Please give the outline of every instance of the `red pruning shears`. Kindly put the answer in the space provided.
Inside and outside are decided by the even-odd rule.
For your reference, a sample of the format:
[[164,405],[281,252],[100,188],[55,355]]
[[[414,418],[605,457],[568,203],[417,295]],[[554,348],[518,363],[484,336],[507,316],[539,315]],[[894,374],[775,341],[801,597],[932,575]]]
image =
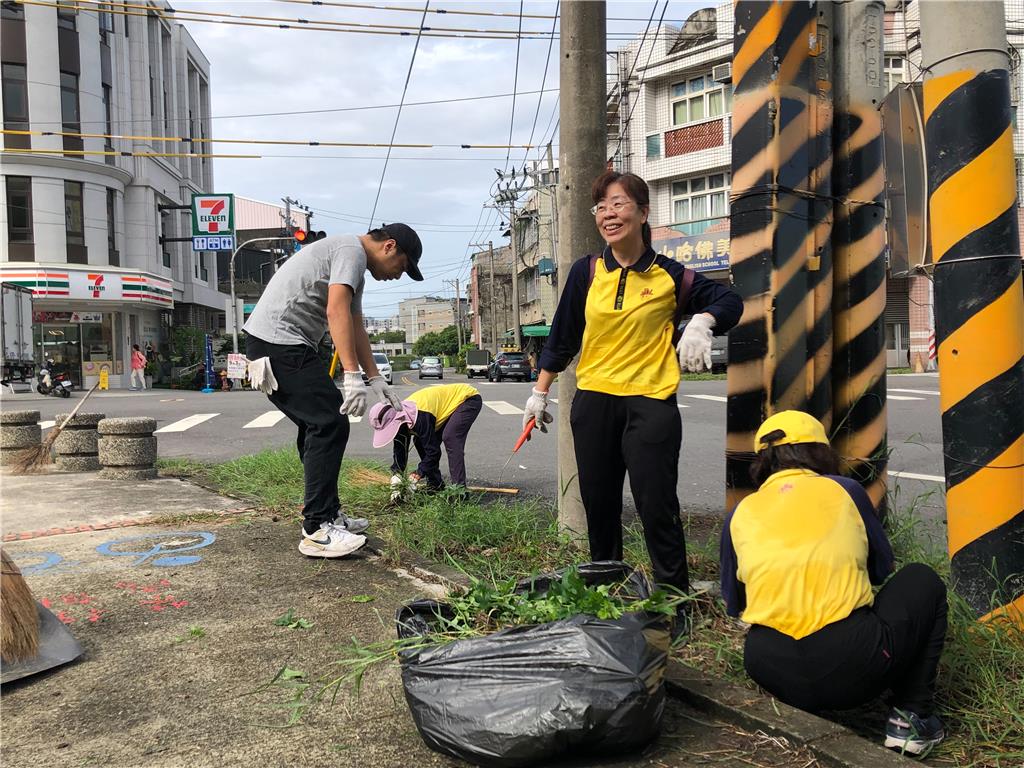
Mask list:
[[525,427],[515,444],[513,449],[499,474],[498,483],[500,487],[503,475],[513,457],[530,438],[533,430],[536,424],[535,418],[531,417],[527,422]]

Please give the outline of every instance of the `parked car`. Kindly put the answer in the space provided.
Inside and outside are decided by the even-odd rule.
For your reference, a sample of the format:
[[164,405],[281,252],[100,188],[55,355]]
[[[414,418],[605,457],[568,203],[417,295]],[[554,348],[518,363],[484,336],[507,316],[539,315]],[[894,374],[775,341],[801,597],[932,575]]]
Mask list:
[[515,378],[521,381],[531,381],[531,364],[524,352],[501,352],[489,365],[487,377],[489,381],[501,381],[506,378]]
[[490,352],[485,349],[480,349],[476,350],[468,350],[466,354],[466,369],[467,377],[471,379],[477,376],[483,377],[487,376],[490,363]]
[[422,379],[427,376],[436,377],[443,380],[443,365],[440,357],[423,357],[421,363],[419,370],[418,378]]
[[373,357],[379,371],[389,385],[393,383],[393,373],[391,363],[386,353],[373,353]]
[[422,363],[420,359],[414,359],[409,362],[409,366],[410,370],[419,370]]
[[722,373],[726,372],[728,364],[728,336],[714,336],[712,343],[711,355],[712,361],[712,373]]

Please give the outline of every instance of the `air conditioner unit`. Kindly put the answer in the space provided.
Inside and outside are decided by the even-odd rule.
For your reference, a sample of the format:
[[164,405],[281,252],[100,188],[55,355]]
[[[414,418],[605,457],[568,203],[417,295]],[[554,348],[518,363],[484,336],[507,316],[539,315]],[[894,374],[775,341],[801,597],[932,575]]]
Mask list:
[[717,82],[722,83],[731,83],[732,79],[732,67],[731,63],[724,63],[713,67],[712,72],[712,79]]

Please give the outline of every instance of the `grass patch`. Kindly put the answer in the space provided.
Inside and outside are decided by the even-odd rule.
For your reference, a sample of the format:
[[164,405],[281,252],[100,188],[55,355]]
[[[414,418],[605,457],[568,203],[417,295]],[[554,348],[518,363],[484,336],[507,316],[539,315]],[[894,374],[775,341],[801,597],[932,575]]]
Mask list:
[[[446,493],[418,497],[398,507],[388,506],[390,472],[380,464],[353,461],[343,464],[338,493],[347,511],[373,519],[373,533],[387,542],[389,558],[398,563],[406,550],[450,565],[476,578],[500,581],[589,560],[586,547],[558,529],[554,507],[542,501],[493,499],[483,495]],[[978,624],[969,608],[951,591],[949,633],[939,673],[938,704],[948,728],[948,740],[931,754],[926,764],[1007,768],[1024,764],[1024,633],[1007,623]],[[270,510],[299,518],[303,492],[302,469],[293,448],[252,455],[211,467],[184,460],[161,462],[161,471],[184,473],[229,495],[242,497]],[[742,668],[744,627],[725,615],[721,600],[703,596],[695,601],[695,630],[688,644],[675,652],[681,661],[755,689]],[[930,541],[918,509],[929,500],[927,494],[907,500],[892,493],[886,526],[899,566],[909,562],[926,562],[948,581],[949,569],[945,548]],[[702,518],[687,522],[687,550],[692,580],[718,580],[718,529]],[[624,529],[625,559],[649,574],[649,563],[639,524],[629,524]],[[879,737],[885,712],[875,705],[860,722],[844,716],[841,720],[873,740]]]
[[684,373],[680,376],[682,381],[708,381],[727,380],[727,374],[723,373],[717,373],[703,372],[701,373]]

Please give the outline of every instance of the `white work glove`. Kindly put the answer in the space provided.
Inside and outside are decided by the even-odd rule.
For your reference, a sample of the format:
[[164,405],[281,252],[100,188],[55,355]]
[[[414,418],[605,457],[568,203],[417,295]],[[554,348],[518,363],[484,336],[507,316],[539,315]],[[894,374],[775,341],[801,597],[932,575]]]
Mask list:
[[390,500],[392,503],[396,503],[402,499],[403,493],[403,479],[401,475],[396,474],[391,477],[390,482]]
[[706,369],[710,370],[712,366],[711,352],[713,335],[712,329],[716,323],[714,317],[704,312],[693,316],[684,329],[682,336],[677,346],[680,368],[684,371],[698,373]]
[[531,395],[524,408],[523,427],[524,431],[527,424],[532,417],[535,421],[535,427],[539,429],[543,434],[547,432],[547,424],[553,422],[553,416],[547,412],[547,393],[534,388]]
[[250,385],[253,389],[258,389],[265,394],[270,394],[277,389],[278,384],[273,373],[269,357],[264,357],[248,361],[247,368]]
[[344,401],[340,409],[341,414],[360,417],[364,415],[367,405],[367,388],[362,379],[362,374],[358,371],[346,371],[344,375],[343,390]]
[[402,402],[394,390],[386,381],[382,376],[378,375],[369,379],[369,385],[372,391],[376,394],[380,401],[389,404],[398,413],[402,413]]

